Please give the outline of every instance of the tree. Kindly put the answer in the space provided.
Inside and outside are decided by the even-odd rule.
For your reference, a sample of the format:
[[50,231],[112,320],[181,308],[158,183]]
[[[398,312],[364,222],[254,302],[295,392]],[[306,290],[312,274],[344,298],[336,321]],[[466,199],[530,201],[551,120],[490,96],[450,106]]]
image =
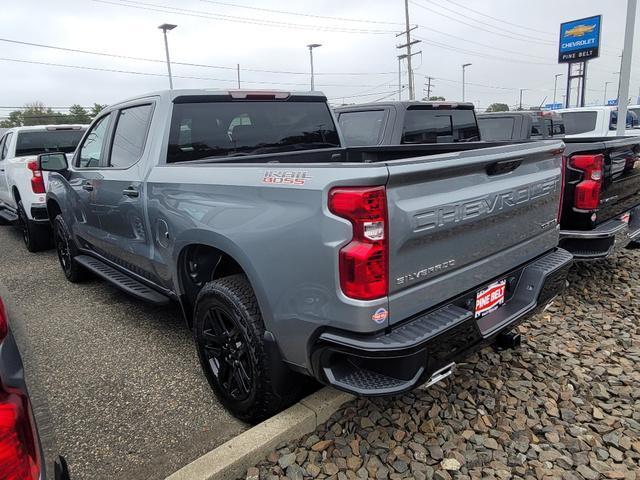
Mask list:
[[73,104],[69,109],[69,113],[67,116],[67,122],[75,124],[87,124],[91,122],[91,118],[85,108],[77,104]]
[[90,114],[91,118],[95,118],[103,109],[107,107],[107,105],[105,104],[94,103],[93,107],[91,109]]
[[488,106],[486,112],[502,112],[509,111],[509,108],[507,104],[501,103],[493,103]]

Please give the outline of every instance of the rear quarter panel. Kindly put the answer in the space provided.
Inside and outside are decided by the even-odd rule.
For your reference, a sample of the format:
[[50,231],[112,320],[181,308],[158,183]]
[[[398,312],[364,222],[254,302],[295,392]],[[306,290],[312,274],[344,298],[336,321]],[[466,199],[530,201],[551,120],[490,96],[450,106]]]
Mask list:
[[[153,168],[146,183],[148,221],[153,237],[154,262],[158,275],[168,288],[181,286],[177,264],[181,251],[188,245],[196,243],[213,246],[233,257],[244,269],[255,291],[267,329],[275,333],[287,361],[307,366],[307,342],[318,327],[328,326],[358,332],[374,331],[382,327],[370,318],[379,307],[387,308],[387,298],[366,302],[346,298],[341,292],[338,275],[338,250],[353,237],[350,223],[331,214],[327,206],[328,191],[334,186],[384,185],[387,179],[386,166],[347,164],[301,165],[173,164]],[[304,184],[293,186],[274,185],[265,182],[265,176],[273,172],[305,173]],[[157,233],[166,226],[170,233],[168,240]]]

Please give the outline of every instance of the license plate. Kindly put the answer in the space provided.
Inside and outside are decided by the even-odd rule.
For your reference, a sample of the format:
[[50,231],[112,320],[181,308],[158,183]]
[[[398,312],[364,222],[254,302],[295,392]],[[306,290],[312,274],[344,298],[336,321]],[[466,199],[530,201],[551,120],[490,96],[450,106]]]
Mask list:
[[492,284],[476,293],[475,319],[478,319],[496,310],[505,303],[506,280],[502,280]]

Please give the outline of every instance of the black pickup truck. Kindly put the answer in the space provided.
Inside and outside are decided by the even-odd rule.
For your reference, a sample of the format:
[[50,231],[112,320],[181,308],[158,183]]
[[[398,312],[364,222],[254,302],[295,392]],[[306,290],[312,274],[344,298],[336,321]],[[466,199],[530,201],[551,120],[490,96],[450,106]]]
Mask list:
[[593,260],[607,257],[617,248],[628,246],[635,247],[640,239],[640,137],[597,137],[591,138],[582,137],[578,138],[565,138],[565,185],[561,219],[560,246],[572,253],[577,260]]

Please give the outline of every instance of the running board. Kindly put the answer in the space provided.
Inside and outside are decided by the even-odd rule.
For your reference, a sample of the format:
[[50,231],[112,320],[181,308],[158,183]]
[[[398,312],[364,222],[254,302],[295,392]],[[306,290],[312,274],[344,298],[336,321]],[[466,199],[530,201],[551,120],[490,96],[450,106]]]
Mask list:
[[4,209],[0,209],[0,219],[1,219],[8,223],[17,223],[19,218],[18,215],[8,210]]
[[82,266],[127,293],[137,298],[156,305],[167,305],[171,300],[166,296],[154,290],[96,258],[86,255],[75,256],[75,260]]

